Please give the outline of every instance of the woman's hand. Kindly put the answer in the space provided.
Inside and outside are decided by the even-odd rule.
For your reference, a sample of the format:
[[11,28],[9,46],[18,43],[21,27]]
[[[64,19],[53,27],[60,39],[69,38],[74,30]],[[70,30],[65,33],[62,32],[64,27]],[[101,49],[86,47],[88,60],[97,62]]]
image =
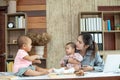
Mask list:
[[82,70],[86,71],[90,71],[94,70],[94,68],[88,65],[84,65],[82,68]]

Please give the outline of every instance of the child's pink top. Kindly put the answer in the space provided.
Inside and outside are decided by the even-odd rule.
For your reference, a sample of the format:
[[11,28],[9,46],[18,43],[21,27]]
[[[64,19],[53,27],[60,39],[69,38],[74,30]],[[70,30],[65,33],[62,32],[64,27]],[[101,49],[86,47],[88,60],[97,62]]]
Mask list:
[[32,65],[32,62],[24,59],[22,58],[28,55],[28,54],[25,50],[19,49],[16,55],[14,62],[13,71],[14,73],[19,72],[17,71],[21,68],[28,67],[30,65]]
[[74,67],[75,64],[69,63],[67,63],[66,65],[66,59],[67,61],[70,57],[71,58],[75,59],[80,62],[79,64],[76,64],[81,68],[81,62],[83,59],[83,58],[79,53],[75,53],[72,55],[65,55],[61,61],[60,60],[60,64],[64,64],[65,66],[65,63],[67,68],[68,67],[69,68]]

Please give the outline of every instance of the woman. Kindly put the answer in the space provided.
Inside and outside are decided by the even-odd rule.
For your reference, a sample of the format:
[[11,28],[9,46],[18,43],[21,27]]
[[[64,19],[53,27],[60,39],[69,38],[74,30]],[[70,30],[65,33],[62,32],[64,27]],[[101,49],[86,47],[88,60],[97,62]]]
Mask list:
[[[94,71],[92,70],[99,71],[103,71],[104,65],[104,63],[100,56],[98,52],[98,47],[96,43],[92,40],[92,38],[91,34],[87,33],[82,33],[84,34],[80,34],[77,39],[76,46],[77,51],[83,56],[83,61],[81,62],[82,66],[82,69],[85,71]],[[69,59],[68,62],[75,63],[75,60],[71,59]]]

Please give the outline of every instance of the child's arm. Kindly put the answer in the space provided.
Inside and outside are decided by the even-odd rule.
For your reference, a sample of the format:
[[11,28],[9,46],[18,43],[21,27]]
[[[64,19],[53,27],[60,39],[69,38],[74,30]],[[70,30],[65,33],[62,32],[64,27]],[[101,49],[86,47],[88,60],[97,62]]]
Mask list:
[[67,63],[68,60],[66,56],[65,55],[63,59],[61,59],[60,63],[61,67],[66,67],[66,65],[68,62]]
[[30,56],[28,55],[24,57],[23,58],[23,59],[31,61],[34,61],[36,59],[40,59],[40,56],[38,55],[34,55]]
[[77,60],[73,58],[69,58],[68,61],[68,63],[75,64],[80,64],[80,61]]
[[32,63],[37,63],[41,64],[41,60],[33,60]]
[[60,62],[61,67],[65,67],[65,64],[63,58]]
[[69,63],[67,61],[69,60],[62,60],[64,61],[60,64],[62,68],[63,67],[67,67],[65,66]]

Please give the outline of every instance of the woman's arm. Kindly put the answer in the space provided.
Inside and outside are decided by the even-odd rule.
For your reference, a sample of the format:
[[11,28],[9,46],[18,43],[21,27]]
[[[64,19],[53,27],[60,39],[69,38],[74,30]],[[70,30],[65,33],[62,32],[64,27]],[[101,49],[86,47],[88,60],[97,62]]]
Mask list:
[[95,57],[94,70],[97,71],[103,71],[104,66],[104,62],[102,58],[101,58],[99,53],[97,53]]
[[[99,54],[100,53],[96,53],[95,58],[88,63],[87,64],[89,65],[82,65],[82,69],[85,71],[92,71],[93,70],[98,71],[100,71],[98,72],[103,71],[104,65],[104,63],[102,59]],[[89,61],[86,61],[83,63],[87,62]],[[86,60],[87,60],[87,59],[86,58]]]

